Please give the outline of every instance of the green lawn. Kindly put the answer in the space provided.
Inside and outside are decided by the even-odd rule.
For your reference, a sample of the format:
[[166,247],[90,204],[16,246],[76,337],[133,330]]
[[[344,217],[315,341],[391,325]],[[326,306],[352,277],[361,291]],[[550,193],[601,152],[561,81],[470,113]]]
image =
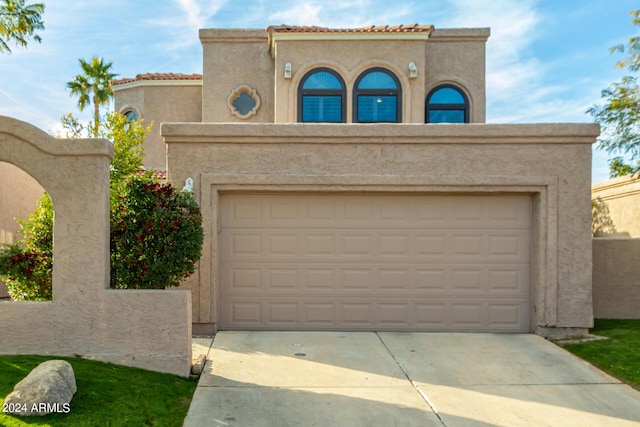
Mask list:
[[640,320],[624,320],[596,319],[594,327],[590,332],[595,335],[607,337],[610,339],[576,344],[564,344],[561,346],[602,370],[637,389],[640,390]]
[[181,426],[188,410],[197,382],[196,378],[186,378],[77,358],[23,356],[0,356],[0,403],[12,391],[14,386],[41,362],[54,358],[68,360],[73,367],[78,390],[71,403],[71,412],[67,414],[53,414],[42,417],[19,417],[0,413],[0,425],[10,427],[27,426],[31,425],[46,426]]

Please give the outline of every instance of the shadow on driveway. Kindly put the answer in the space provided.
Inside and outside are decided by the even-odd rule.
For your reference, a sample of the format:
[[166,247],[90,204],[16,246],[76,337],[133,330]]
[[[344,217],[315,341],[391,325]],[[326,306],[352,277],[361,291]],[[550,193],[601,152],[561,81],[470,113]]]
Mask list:
[[221,332],[216,336],[184,426],[414,426],[526,426],[535,425],[558,426],[610,426],[640,425],[640,393],[614,379],[555,345],[535,335],[418,333],[265,332]]

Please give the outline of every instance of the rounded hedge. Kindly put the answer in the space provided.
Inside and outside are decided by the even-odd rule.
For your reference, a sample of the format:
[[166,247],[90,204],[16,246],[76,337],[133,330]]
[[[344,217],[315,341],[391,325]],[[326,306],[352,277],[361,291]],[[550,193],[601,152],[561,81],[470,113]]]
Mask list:
[[170,184],[162,184],[143,176],[133,176],[127,180],[124,187],[112,209],[111,216],[111,287],[121,289],[159,289],[179,285],[180,280],[189,276],[195,271],[195,265],[200,258],[203,239],[202,219],[199,207],[191,193],[177,190]]

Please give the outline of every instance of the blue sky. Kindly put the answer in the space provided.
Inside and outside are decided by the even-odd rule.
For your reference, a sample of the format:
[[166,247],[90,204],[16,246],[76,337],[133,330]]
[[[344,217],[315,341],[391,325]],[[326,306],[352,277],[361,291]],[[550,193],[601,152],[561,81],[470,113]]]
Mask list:
[[[316,25],[340,28],[392,24],[431,24],[438,28],[467,27],[491,27],[491,35],[487,44],[487,123],[591,122],[591,117],[584,112],[600,100],[600,91],[627,73],[613,67],[621,55],[609,54],[609,47],[624,42],[638,32],[630,24],[629,10],[640,6],[626,0],[452,0],[307,0],[282,2],[269,0],[80,0],[71,2],[59,0],[40,0],[46,4],[41,44],[33,43],[26,49],[16,47],[11,55],[0,55],[0,113],[30,122],[46,131],[56,130],[61,115],[71,112],[88,119],[90,112],[78,114],[75,98],[70,97],[65,84],[80,72],[78,58],[90,59],[94,54],[114,63],[114,70],[121,78],[147,72],[202,73],[202,52],[198,37],[198,28],[265,28],[271,24]],[[607,153],[594,149],[593,183],[608,179]]]

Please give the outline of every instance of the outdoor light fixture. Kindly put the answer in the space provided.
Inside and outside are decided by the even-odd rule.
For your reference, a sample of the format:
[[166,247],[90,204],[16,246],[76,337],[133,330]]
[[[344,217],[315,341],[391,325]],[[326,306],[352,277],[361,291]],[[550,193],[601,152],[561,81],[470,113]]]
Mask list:
[[291,63],[287,62],[284,67],[284,78],[287,79],[291,79],[292,69]]
[[411,61],[408,66],[409,70],[409,78],[417,78],[418,72],[415,62]]

